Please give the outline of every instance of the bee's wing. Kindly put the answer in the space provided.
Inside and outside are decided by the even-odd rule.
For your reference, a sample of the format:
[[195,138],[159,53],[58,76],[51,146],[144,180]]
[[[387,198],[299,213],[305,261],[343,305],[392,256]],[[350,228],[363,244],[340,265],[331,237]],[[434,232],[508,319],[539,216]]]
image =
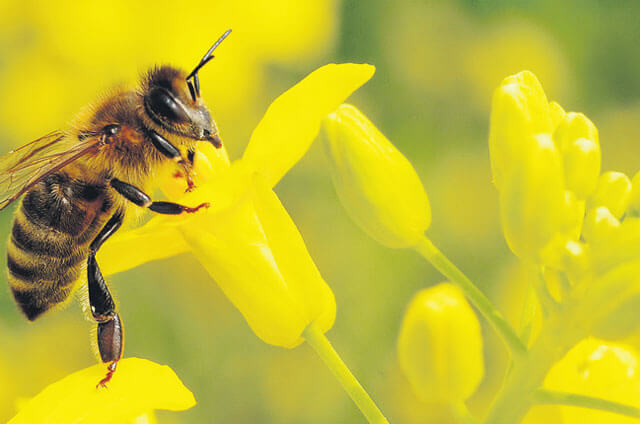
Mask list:
[[102,140],[100,136],[91,136],[78,140],[56,131],[48,134],[0,157],[0,210],[4,209],[42,179],[67,165],[80,157],[97,149]]

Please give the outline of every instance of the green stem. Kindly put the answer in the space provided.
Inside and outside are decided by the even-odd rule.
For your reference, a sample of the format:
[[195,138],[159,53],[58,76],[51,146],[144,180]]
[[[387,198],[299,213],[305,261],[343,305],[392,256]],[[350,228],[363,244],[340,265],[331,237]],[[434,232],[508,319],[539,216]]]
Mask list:
[[452,282],[456,284],[462,289],[466,296],[479,311],[491,324],[503,340],[511,352],[513,356],[521,356],[525,354],[527,350],[525,346],[513,328],[485,295],[476,285],[472,282],[441,252],[437,248],[425,235],[415,247],[419,253]]
[[302,335],[307,342],[316,352],[327,366],[329,368],[369,422],[379,424],[383,423],[388,424],[387,420],[362,386],[357,380],[332,346],[324,334],[315,323],[311,323],[304,331]]
[[547,318],[551,312],[556,312],[558,308],[558,304],[549,292],[543,272],[541,268],[539,270],[532,266],[533,278],[533,287],[541,306],[541,309],[545,318]]
[[539,389],[534,392],[533,396],[535,403],[544,404],[574,406],[587,408],[605,411],[636,418],[640,418],[640,409],[632,406],[595,397],[587,396],[573,393],[559,392],[543,389]]
[[449,404],[451,411],[455,418],[458,423],[463,424],[478,424],[477,419],[471,414],[466,405],[463,401],[458,402]]
[[[528,411],[534,400],[532,395],[542,384],[550,368],[565,355],[568,350],[588,334],[587,329],[581,328],[579,324],[581,315],[577,314],[570,310],[565,309],[549,318],[535,341],[525,356],[521,360],[514,363],[501,389],[485,419],[484,424],[514,424],[519,423]],[[570,332],[566,332],[567,327],[574,330]]]
[[538,305],[537,298],[532,287],[528,287],[520,320],[519,337],[527,346],[530,340],[537,307]]

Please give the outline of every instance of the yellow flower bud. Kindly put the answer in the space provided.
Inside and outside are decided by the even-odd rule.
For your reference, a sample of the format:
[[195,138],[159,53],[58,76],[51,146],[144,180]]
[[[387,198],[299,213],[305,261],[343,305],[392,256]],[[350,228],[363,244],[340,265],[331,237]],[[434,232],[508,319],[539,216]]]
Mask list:
[[482,339],[480,326],[475,314],[464,297],[460,289],[449,283],[443,283],[436,286],[420,291],[411,302],[404,317],[398,343],[398,352],[400,365],[418,397],[425,401],[457,402],[468,398],[476,389],[484,374]]
[[586,241],[592,244],[599,243],[603,243],[607,240],[611,239],[616,233],[620,225],[619,220],[610,212],[608,208],[604,206],[601,206],[594,209],[589,210],[586,215],[583,227],[583,236]]
[[631,182],[627,176],[623,173],[610,171],[601,175],[598,181],[596,189],[589,198],[587,204],[589,208],[594,208],[600,206],[606,206],[612,214],[614,216],[619,219],[626,210],[629,203],[632,186]]
[[[528,71],[524,71],[518,74],[505,78],[494,93],[492,105],[489,140],[490,155],[493,178],[497,187],[501,190],[504,174],[519,165],[514,160],[523,156],[522,148],[528,138],[534,135],[542,133],[550,134],[553,128],[553,124],[550,107],[542,87],[534,74]],[[557,108],[554,113],[557,119]]]
[[524,139],[521,144],[522,154],[519,164],[504,175],[503,185],[500,191],[501,218],[506,241],[516,256],[538,262],[540,252],[552,239],[556,233],[564,233],[570,231],[573,226],[568,222],[568,206],[565,194],[562,162],[560,155],[548,134],[538,134],[537,136]]
[[591,257],[595,271],[600,274],[622,263],[640,258],[640,218],[634,217],[628,217],[624,219],[616,229],[615,223],[609,217],[605,217],[605,219],[611,223],[599,223],[603,228],[595,233],[606,235],[602,240],[591,245]]
[[562,107],[556,101],[550,101],[549,104],[550,113],[553,129],[557,128],[564,119],[566,115],[566,113]]
[[598,131],[594,124],[582,113],[570,112],[565,115],[563,119],[559,124],[554,133],[554,138],[559,147],[563,152],[576,140],[580,138],[591,140],[599,146]]
[[600,174],[601,158],[600,148],[597,142],[586,138],[579,138],[569,143],[563,150],[565,177],[567,188],[573,191],[579,198],[583,199],[590,195],[596,188]]
[[570,190],[565,190],[564,195],[565,195],[566,213],[566,223],[568,230],[568,235],[573,239],[579,239],[582,229],[585,214],[586,202],[577,198],[576,194]]
[[[592,396],[631,405],[636,407],[640,406],[640,369],[638,369],[638,353],[630,347],[609,343],[594,338],[590,338],[582,341],[551,369],[545,380],[544,387],[553,390]],[[573,407],[561,407],[564,422],[574,424],[619,424],[636,422],[632,418],[592,409]]]
[[640,172],[637,172],[632,179],[631,184],[632,182],[632,188],[629,200],[628,211],[629,215],[636,217],[640,216]]
[[334,112],[327,116],[322,125],[322,133],[329,159],[333,181],[341,201],[352,218],[362,229],[378,242],[389,247],[410,247],[416,244],[430,224],[431,216],[428,198],[417,174],[409,162],[371,122],[357,109],[350,105],[343,104]]
[[541,252],[541,257],[542,263],[551,267],[556,270],[567,271],[572,280],[576,280],[587,271],[589,265],[589,261],[585,245],[579,241],[573,240],[559,233]]

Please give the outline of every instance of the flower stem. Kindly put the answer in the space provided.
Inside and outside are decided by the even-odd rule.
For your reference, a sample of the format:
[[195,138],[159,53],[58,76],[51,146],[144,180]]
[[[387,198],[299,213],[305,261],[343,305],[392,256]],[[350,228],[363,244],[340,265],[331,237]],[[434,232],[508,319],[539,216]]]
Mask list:
[[548,319],[549,313],[556,312],[558,308],[558,304],[549,292],[542,268],[536,269],[532,266],[533,280],[533,287],[541,307],[544,317]]
[[480,289],[465,275],[441,252],[437,248],[425,235],[414,248],[437,269],[451,281],[459,286],[471,302],[490,323],[501,337],[511,352],[513,356],[521,356],[525,354],[527,350],[525,346],[513,328]]
[[594,397],[571,393],[560,392],[543,389],[539,389],[534,392],[533,396],[536,403],[543,404],[574,406],[600,410],[636,418],[640,418],[640,409],[633,406]]
[[380,423],[388,424],[387,420],[362,386],[353,375],[342,359],[340,357],[324,334],[315,323],[311,323],[304,331],[302,335],[309,345],[313,348],[323,361],[336,377],[345,390],[370,423],[382,424]]

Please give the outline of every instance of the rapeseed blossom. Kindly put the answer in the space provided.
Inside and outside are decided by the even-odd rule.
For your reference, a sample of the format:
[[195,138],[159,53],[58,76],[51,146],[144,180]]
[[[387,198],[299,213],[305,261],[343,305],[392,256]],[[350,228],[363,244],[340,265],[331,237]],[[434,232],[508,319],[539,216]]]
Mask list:
[[[301,332],[314,321],[324,333],[332,326],[335,315],[335,302],[333,294],[315,266],[296,227],[272,189],[284,174],[303,156],[318,132],[322,118],[337,107],[349,95],[372,76],[374,69],[371,65],[331,64],[318,69],[273,102],[254,132],[242,159],[230,164],[225,152],[205,145],[196,159],[197,189],[176,201],[186,204],[212,203],[208,210],[181,218],[157,216],[140,228],[116,237],[98,253],[105,273],[113,273],[144,262],[189,250],[195,254],[232,302],[241,312],[257,336],[267,343],[291,348],[302,342]],[[163,226],[162,235],[153,230]],[[165,246],[171,246],[170,252],[164,251]]]

